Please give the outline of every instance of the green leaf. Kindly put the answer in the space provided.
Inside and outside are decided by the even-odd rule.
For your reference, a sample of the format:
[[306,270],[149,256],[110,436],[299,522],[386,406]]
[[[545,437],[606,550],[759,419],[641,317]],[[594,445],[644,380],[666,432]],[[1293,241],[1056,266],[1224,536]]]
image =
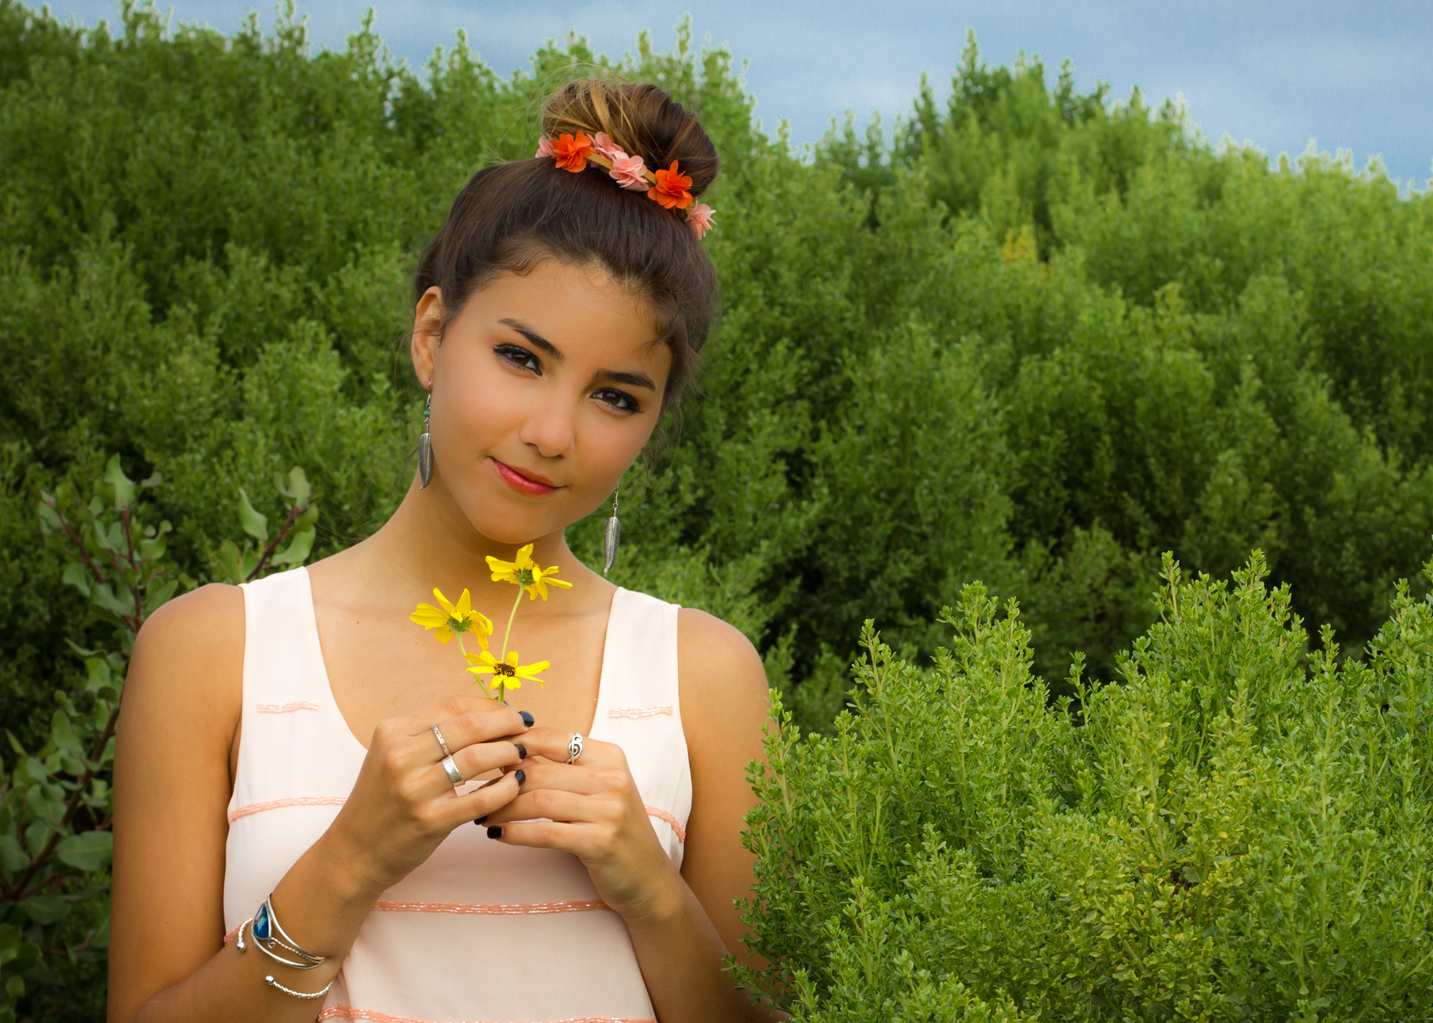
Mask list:
[[179,584],[179,580],[171,579],[150,594],[144,605],[144,613],[147,618],[159,607],[171,599]]
[[136,546],[137,552],[143,560],[151,562],[156,561],[164,556],[167,551],[167,541],[162,534],[151,538],[142,539]]
[[310,553],[314,543],[315,535],[314,530],[308,529],[295,535],[285,550],[271,558],[271,565],[298,565],[303,563]]
[[79,745],[69,718],[63,711],[56,711],[52,717],[51,728],[51,739],[55,746],[61,749],[78,753]]
[[62,582],[76,589],[86,597],[90,596],[89,574],[84,564],[77,561],[69,564],[65,569],[62,575]]
[[292,527],[295,533],[312,528],[315,524],[319,516],[319,509],[317,504],[310,504],[301,514],[296,517]]
[[216,558],[219,564],[219,574],[222,581],[237,585],[245,581],[244,575],[242,571],[242,555],[237,545],[230,540],[225,540],[217,553]]
[[56,896],[44,895],[35,895],[20,903],[20,907],[34,923],[42,925],[52,924],[64,918],[69,911],[70,903]]
[[160,471],[156,470],[148,477],[139,483],[139,486],[145,488],[154,488],[163,484],[163,477]]
[[63,862],[72,867],[87,872],[99,870],[110,862],[113,852],[113,835],[107,831],[87,831],[65,837],[57,846],[56,855]]
[[133,606],[118,598],[108,584],[100,583],[93,586],[90,594],[92,602],[104,610],[118,617],[125,616],[134,610]]
[[50,502],[52,498],[37,503],[37,509],[43,532],[58,532],[62,530],[62,522],[58,513]]
[[48,799],[44,787],[40,785],[34,785],[26,792],[26,805],[37,821],[49,826],[57,825],[63,815],[63,807]]
[[113,672],[108,659],[102,656],[88,656],[85,661],[87,673],[87,689],[96,690],[109,685],[113,677]]
[[239,500],[237,508],[241,526],[244,532],[262,543],[267,542],[268,537],[266,517],[253,508],[244,489],[239,487]]
[[0,835],[0,868],[13,873],[24,869],[30,862],[30,858],[14,835]]
[[289,498],[295,507],[302,507],[308,504],[312,493],[311,488],[304,471],[301,467],[295,466],[289,472],[286,479],[275,472],[274,477],[275,487],[280,494]]
[[118,454],[115,454],[106,462],[103,479],[113,487],[114,499],[114,507],[117,512],[132,507],[135,497],[135,485],[123,472]]

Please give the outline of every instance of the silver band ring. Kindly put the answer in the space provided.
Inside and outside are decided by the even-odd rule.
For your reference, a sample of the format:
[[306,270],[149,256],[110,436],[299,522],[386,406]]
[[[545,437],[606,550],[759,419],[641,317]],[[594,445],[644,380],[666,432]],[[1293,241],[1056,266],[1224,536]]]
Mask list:
[[440,746],[443,753],[446,757],[452,757],[451,751],[447,745],[438,725],[435,722],[432,726],[432,730]]
[[463,778],[456,765],[452,756],[448,755],[441,761],[441,765],[446,773],[451,784],[455,787],[463,783]]
[[583,736],[574,732],[568,746],[569,759],[568,763],[572,764],[579,758],[583,751]]

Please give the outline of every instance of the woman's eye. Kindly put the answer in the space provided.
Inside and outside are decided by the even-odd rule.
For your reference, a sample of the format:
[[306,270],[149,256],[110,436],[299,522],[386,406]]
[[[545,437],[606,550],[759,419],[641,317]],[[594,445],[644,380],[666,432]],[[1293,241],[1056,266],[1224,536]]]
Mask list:
[[514,365],[537,373],[541,373],[541,364],[537,357],[529,351],[517,345],[498,345],[495,349],[496,354]]
[[640,412],[640,404],[633,396],[622,391],[611,388],[603,388],[594,393],[593,397],[620,411],[629,412]]

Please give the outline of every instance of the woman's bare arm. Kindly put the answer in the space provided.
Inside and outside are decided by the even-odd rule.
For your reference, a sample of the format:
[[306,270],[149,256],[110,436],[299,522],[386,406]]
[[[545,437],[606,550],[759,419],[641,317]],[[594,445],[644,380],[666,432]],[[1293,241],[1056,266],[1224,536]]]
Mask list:
[[316,992],[333,979],[377,896],[423,861],[451,830],[512,800],[518,785],[509,777],[459,797],[434,756],[431,723],[439,720],[465,779],[518,762],[516,746],[503,738],[527,731],[517,712],[477,698],[455,697],[406,717],[384,720],[377,728],[353,791],[334,823],[285,875],[272,895],[276,911],[294,940],[330,961],[308,972],[283,966],[251,946],[247,952],[223,944],[223,887],[231,761],[242,704],[243,597],[235,587],[209,586],[167,604],[147,622],[135,644],[119,725],[115,769],[115,847],[108,1016],[111,1023],[205,1023],[257,1019],[279,1023],[304,1023],[317,1017],[322,1000],[301,1001],[266,984],[266,974],[293,990]]
[[745,775],[751,760],[764,760],[762,728],[771,721],[767,679],[759,654],[737,629],[703,612],[684,609],[679,618],[679,668],[681,708],[692,771],[694,802],[687,829],[682,876],[705,908],[728,951],[744,962],[748,957],[742,939],[745,933],[733,901],[748,896],[753,882],[753,857],[741,843],[745,815],[757,802]]
[[659,1018],[760,1021],[774,1018],[734,989],[730,977],[722,970],[722,956],[729,951],[742,961],[749,958],[741,939],[746,934],[733,902],[751,892],[753,858],[740,842],[744,815],[756,801],[744,775],[749,762],[763,757],[762,728],[769,720],[769,698],[763,662],[748,640],[737,629],[703,612],[683,609],[679,618],[679,678],[681,709],[692,774],[693,808],[688,820],[681,876],[672,898],[663,901],[649,917],[627,921]]

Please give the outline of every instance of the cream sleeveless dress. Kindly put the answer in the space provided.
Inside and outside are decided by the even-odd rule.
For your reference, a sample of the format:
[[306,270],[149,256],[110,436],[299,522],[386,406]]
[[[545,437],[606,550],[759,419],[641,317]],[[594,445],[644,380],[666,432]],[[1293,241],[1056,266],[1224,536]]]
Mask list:
[[[653,1010],[624,921],[602,903],[581,861],[567,853],[509,846],[487,839],[484,827],[458,826],[425,863],[383,895],[364,924],[316,1018],[401,1023],[558,1023],[654,1020]],[[223,909],[229,941],[296,860],[329,826],[353,786],[366,753],[335,705],[319,643],[308,572],[301,567],[243,586],[246,618],[241,742],[230,808]],[[596,714],[591,737],[622,746],[655,832],[679,868],[691,800],[691,778],[677,695],[677,606],[621,588],[613,597],[604,646]]]

